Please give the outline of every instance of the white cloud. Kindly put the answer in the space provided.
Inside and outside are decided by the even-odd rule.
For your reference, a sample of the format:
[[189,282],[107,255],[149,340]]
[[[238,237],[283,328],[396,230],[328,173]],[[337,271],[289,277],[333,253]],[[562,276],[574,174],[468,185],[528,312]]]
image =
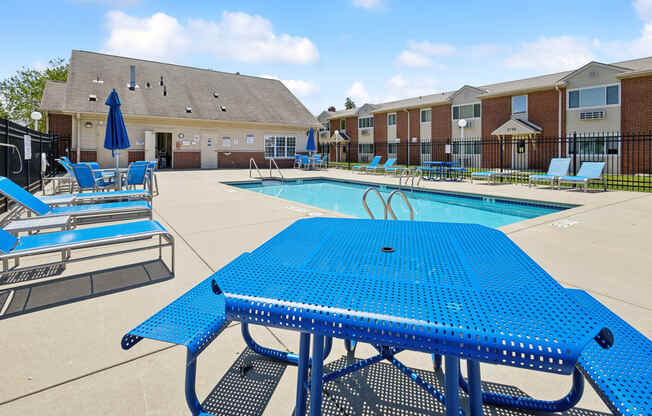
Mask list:
[[505,62],[508,67],[520,69],[536,69],[540,72],[556,72],[564,70],[575,69],[585,64],[594,58],[594,54],[592,50],[592,43],[588,41],[570,36],[561,36],[557,37],[542,37],[533,42],[525,42],[520,45],[517,51],[506,59]]
[[140,4],[143,0],[76,0],[77,3],[87,4],[111,5],[113,7],[121,7],[134,6]]
[[652,19],[652,0],[634,0],[634,6],[639,16],[644,20],[648,21]]
[[355,104],[361,105],[369,101],[370,96],[364,84],[360,81],[355,81],[352,85],[347,91],[347,95],[353,99],[357,103]]
[[439,88],[439,84],[437,80],[428,76],[419,76],[407,78],[401,74],[397,74],[387,80],[387,94],[383,99],[383,101],[392,101],[406,98],[432,94]]
[[282,80],[274,75],[262,74],[261,77],[266,78],[272,79],[279,80],[294,94],[299,97],[307,97],[315,94],[319,92],[319,88],[317,84],[312,81],[300,80]]
[[145,18],[132,17],[121,11],[112,11],[107,14],[107,23],[110,34],[105,44],[105,50],[110,53],[147,58],[162,59],[171,59],[190,52],[211,53],[219,59],[228,59],[244,62],[277,62],[297,64],[308,64],[319,60],[319,52],[309,38],[275,33],[272,23],[263,17],[239,12],[224,12],[220,21],[208,21],[200,19],[190,19],[186,25],[181,24],[176,18],[160,12]]
[[382,1],[380,0],[352,0],[352,3],[355,7],[367,9],[377,9],[382,7]]
[[424,68],[433,66],[432,57],[436,57],[449,56],[454,54],[456,50],[455,47],[449,44],[441,43],[434,43],[427,41],[418,42],[416,41],[408,41],[408,48],[399,53],[397,60],[400,65],[413,68]]

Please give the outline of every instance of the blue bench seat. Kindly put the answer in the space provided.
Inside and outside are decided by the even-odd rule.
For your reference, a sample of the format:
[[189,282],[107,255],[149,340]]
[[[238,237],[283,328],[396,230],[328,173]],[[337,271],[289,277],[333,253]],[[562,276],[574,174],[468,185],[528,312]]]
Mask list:
[[647,416],[652,415],[652,341],[624,321],[585,291],[574,289],[567,289],[570,295],[594,317],[605,324],[613,332],[614,344],[610,349],[603,349],[596,343],[589,343],[580,356],[578,363],[579,368],[614,414],[626,416]]

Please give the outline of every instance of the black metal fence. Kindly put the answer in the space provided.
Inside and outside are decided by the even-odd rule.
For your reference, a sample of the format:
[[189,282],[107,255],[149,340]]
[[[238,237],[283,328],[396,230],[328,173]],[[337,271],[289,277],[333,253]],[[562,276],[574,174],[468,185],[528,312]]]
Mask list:
[[320,151],[329,155],[329,163],[349,168],[355,164],[368,162],[376,155],[382,156],[382,164],[389,158],[397,158],[397,165],[412,167],[438,161],[454,162],[464,169],[463,177],[469,178],[472,172],[493,170],[506,173],[501,180],[508,182],[527,182],[529,174],[546,172],[552,158],[567,157],[571,159],[570,174],[577,175],[583,162],[605,162],[604,174],[609,189],[652,192],[652,134],[592,134],[563,137],[547,137],[525,138],[507,137],[475,138],[455,139],[447,138],[421,142],[417,141],[408,143],[404,140],[392,143],[358,144],[320,145]]
[[[4,176],[33,193],[43,188],[42,172],[48,175],[57,170],[54,160],[57,149],[57,136],[39,132],[16,123],[5,119],[0,119],[0,175]],[[25,158],[25,143],[27,135],[31,145],[31,158]],[[7,208],[7,200],[0,197],[0,212],[5,212]],[[43,169],[41,153],[45,153],[48,165]]]

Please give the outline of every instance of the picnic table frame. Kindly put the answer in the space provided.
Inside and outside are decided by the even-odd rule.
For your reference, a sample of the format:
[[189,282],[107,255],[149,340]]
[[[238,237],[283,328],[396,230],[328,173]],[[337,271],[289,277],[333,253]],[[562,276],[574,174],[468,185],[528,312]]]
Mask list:
[[[322,384],[386,359],[445,405],[447,416],[462,416],[458,393],[460,385],[469,394],[471,416],[481,416],[483,403],[540,411],[562,411],[575,406],[583,392],[583,377],[575,367],[581,349],[594,340],[605,349],[614,343],[609,330],[603,327],[570,297],[560,285],[502,233],[480,225],[324,218],[299,220],[251,253],[238,258],[213,275],[213,292],[224,297],[227,319],[241,321],[246,342],[247,323],[300,331],[299,355],[284,356],[298,363],[296,415],[305,414],[308,385],[311,393],[310,415],[320,415]],[[547,401],[481,392],[480,361],[560,374],[573,374],[571,391],[559,400]],[[379,353],[375,356],[324,375],[323,361],[330,337],[345,338],[348,351],[356,341],[370,343]],[[433,353],[437,367],[444,355],[446,395],[441,393],[394,357],[405,349]],[[460,375],[460,359],[467,359],[468,385]],[[530,292],[503,290],[508,285],[528,286]],[[359,258],[348,261],[341,256],[342,249]],[[521,312],[526,312],[534,324],[523,323]],[[492,295],[480,302],[476,296],[482,291]],[[262,354],[273,357],[275,352],[261,347]],[[492,311],[502,319],[483,319]],[[417,303],[411,305],[409,295],[414,295]],[[430,252],[435,258],[422,258]],[[450,325],[445,320],[459,319]],[[375,249],[373,254],[366,254],[371,247]],[[308,384],[309,366],[312,370]]]

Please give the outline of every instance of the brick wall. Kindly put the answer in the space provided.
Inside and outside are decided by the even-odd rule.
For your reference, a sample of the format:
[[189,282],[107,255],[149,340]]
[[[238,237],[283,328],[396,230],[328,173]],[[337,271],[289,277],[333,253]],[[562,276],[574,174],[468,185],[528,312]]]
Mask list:
[[180,152],[176,151],[178,152],[174,152],[174,169],[199,169],[201,165],[201,157],[200,152]]
[[397,111],[397,138],[400,138],[400,142],[397,147],[397,164],[407,164],[407,152],[408,130],[408,113],[405,111]]
[[57,134],[61,138],[72,138],[72,116],[68,115],[56,114],[48,114],[48,123],[49,133]]
[[[542,132],[541,137],[549,138],[558,136],[559,103],[557,91],[553,89],[534,92],[528,94],[528,120],[542,128]],[[530,146],[528,153],[528,168],[533,169],[547,170],[551,156],[557,156],[558,146],[554,141],[546,140],[545,143],[538,143],[534,146]]]
[[[482,146],[482,154],[481,156],[483,168],[493,169],[500,166],[500,159],[499,161],[500,150],[498,142],[493,140],[491,133],[493,131],[509,119],[511,115],[511,97],[496,97],[482,100],[482,112],[481,116],[482,128],[482,135],[485,140],[489,140],[491,144],[486,144]],[[511,145],[505,144],[503,150],[503,167],[507,168],[511,167]]]
[[387,113],[381,113],[379,114],[374,114],[374,135],[375,151],[375,155],[385,158],[387,157]]
[[[648,135],[652,133],[652,76],[627,79],[622,79],[621,84],[621,133],[626,134],[635,134],[642,133]],[[645,136],[646,141],[640,141],[635,138],[624,138],[622,145],[622,173],[628,174],[645,173],[651,173],[652,159],[652,147],[649,140],[649,136]]]
[[[97,162],[97,155],[96,151],[85,150],[81,150],[80,153],[80,161],[83,162]],[[75,151],[71,151],[70,154],[70,158],[73,163],[77,163],[77,152]]]
[[128,151],[128,162],[131,163],[137,161],[143,161],[145,158],[145,152],[143,151],[130,151],[132,150]]
[[445,152],[445,145],[449,143],[452,135],[451,116],[451,105],[441,105],[433,107],[432,108],[431,134],[432,140],[432,161],[443,161],[447,160],[447,156]]
[[352,162],[358,162],[358,117],[350,117],[346,119],[346,134],[351,138],[349,150],[350,148],[349,160]]
[[[220,169],[248,169],[250,158],[253,158],[261,171],[269,168],[269,160],[264,158],[264,152],[218,152],[218,165]],[[294,159],[275,159],[280,168],[290,168],[294,166]]]

